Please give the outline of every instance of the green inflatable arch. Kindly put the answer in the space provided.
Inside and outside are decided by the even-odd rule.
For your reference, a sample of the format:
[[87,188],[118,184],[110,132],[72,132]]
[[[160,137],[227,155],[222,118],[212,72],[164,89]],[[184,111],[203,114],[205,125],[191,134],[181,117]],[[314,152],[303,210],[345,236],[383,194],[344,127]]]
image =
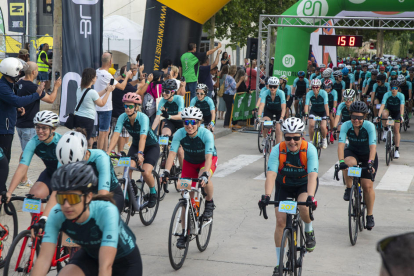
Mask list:
[[[278,27],[275,55],[275,62],[273,75],[278,77],[282,75],[289,75],[289,84],[293,84],[298,71],[306,71],[307,67],[307,63],[309,52],[310,34],[317,29],[312,28],[296,27]],[[307,16],[334,16],[343,11],[380,11],[393,12],[414,11],[414,0],[302,0],[294,5],[286,11],[283,15]],[[302,19],[303,23],[307,23],[306,19]]]

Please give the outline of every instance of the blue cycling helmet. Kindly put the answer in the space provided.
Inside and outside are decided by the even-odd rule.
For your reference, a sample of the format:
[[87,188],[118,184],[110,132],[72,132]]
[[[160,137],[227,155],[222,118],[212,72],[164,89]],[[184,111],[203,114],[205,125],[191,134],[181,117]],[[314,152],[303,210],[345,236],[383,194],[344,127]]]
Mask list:
[[351,64],[355,64],[356,66],[357,62],[356,61],[352,61]]
[[299,77],[304,77],[305,76],[305,72],[303,71],[299,71],[298,74]]
[[349,69],[345,67],[345,68],[342,69],[342,72],[344,76],[347,76],[349,72]]
[[396,71],[392,71],[391,74],[391,76],[396,76],[397,74],[397,72]]

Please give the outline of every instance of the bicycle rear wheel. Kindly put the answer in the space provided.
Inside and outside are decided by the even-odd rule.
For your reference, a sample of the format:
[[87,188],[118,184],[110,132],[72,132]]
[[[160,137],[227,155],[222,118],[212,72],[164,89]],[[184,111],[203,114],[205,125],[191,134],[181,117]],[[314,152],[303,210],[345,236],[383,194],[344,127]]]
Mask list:
[[34,249],[35,240],[31,238],[31,230],[24,230],[18,234],[11,245],[6,259],[4,268],[3,270],[4,276],[19,275],[29,275],[32,269],[40,249],[38,243]]
[[386,147],[385,146],[386,152],[386,164],[388,167],[390,162],[391,156],[391,134],[388,130],[387,134]]
[[[188,250],[189,245],[190,237],[188,236],[186,241],[185,248],[181,249],[177,248],[177,241],[180,235],[182,235],[184,231],[183,229],[182,214],[185,213],[186,205],[186,201],[179,201],[174,210],[171,220],[169,229],[168,250],[170,263],[172,267],[176,270],[180,269],[184,263]],[[190,227],[187,227],[187,235],[191,235],[190,234]],[[187,220],[190,224],[190,216],[188,212],[187,216]]]
[[260,153],[263,153],[263,149],[262,142],[264,138],[263,137],[262,131],[261,124],[259,125],[258,134],[258,149]]
[[291,229],[284,229],[281,245],[280,251],[279,272],[280,275],[294,275],[295,259],[295,253],[296,249],[293,243],[292,242],[291,233]]
[[264,149],[265,153],[264,160],[264,171],[266,177],[267,175],[267,170],[268,162],[270,154],[270,146],[268,141],[266,141]]
[[[161,188],[160,187],[159,177],[155,171],[152,172],[155,181],[154,186],[157,192],[157,194],[156,205],[152,208],[145,207],[140,210],[139,213],[140,219],[142,223],[146,226],[150,225],[154,220],[156,216],[158,210],[159,204],[159,196],[160,196],[159,192]],[[150,187],[143,182],[142,191],[141,205],[149,201],[150,193]]]
[[[181,175],[182,169],[177,155],[174,160],[174,163],[171,169],[171,175],[177,177],[178,179],[181,178]],[[182,193],[181,192],[178,188],[177,190],[177,184],[178,180],[176,180],[172,181],[173,184],[175,189],[178,193]]]
[[351,244],[354,245],[356,244],[358,232],[359,212],[359,195],[357,187],[354,184],[351,189],[351,193],[349,203],[348,215],[349,225],[349,235]]
[[[12,202],[7,203],[0,205],[0,237],[2,240],[0,247],[1,248],[0,263],[0,268],[3,268],[5,264],[5,260],[12,243],[14,239],[18,233],[18,220],[16,211],[14,206]],[[7,208],[7,210],[4,209]]]
[[[64,246],[62,246],[62,232],[60,232],[58,239],[57,247],[56,250],[56,254],[55,259],[57,262],[56,266],[58,272],[64,268],[69,262],[69,257],[70,251],[68,247]],[[61,259],[63,260],[59,261],[57,260]]]
[[196,242],[198,250],[201,252],[205,251],[209,243],[211,237],[213,222],[213,218],[207,219],[204,218],[202,214],[204,213],[205,205],[204,199],[203,201],[200,201],[200,205],[199,212],[200,215],[198,219],[198,222],[200,230],[197,236],[196,237]]

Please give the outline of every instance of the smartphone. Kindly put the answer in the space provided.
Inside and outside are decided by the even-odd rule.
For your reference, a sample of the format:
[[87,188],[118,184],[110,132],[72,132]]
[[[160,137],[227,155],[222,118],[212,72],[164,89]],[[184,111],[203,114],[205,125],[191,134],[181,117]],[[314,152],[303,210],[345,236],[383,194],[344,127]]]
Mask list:
[[141,59],[139,59],[139,64],[140,66],[143,65],[143,60]]
[[130,61],[129,63],[128,61],[126,67],[127,65],[126,70],[126,72],[130,71],[131,65]]
[[55,74],[55,80],[57,80],[60,76],[60,72],[58,71],[56,71]]
[[183,82],[185,82],[185,77],[183,75],[180,80]]
[[111,86],[114,85],[114,79],[113,77],[110,81],[110,84]]

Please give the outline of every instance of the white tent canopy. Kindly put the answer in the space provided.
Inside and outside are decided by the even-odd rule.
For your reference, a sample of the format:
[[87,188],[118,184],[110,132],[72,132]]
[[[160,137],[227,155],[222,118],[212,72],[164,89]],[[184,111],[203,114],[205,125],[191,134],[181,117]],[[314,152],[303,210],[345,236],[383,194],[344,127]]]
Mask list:
[[103,26],[103,51],[116,51],[121,52],[129,56],[131,60],[135,60],[135,58],[141,51],[141,47],[143,31],[143,26],[136,23],[123,16],[114,15],[104,19]]

